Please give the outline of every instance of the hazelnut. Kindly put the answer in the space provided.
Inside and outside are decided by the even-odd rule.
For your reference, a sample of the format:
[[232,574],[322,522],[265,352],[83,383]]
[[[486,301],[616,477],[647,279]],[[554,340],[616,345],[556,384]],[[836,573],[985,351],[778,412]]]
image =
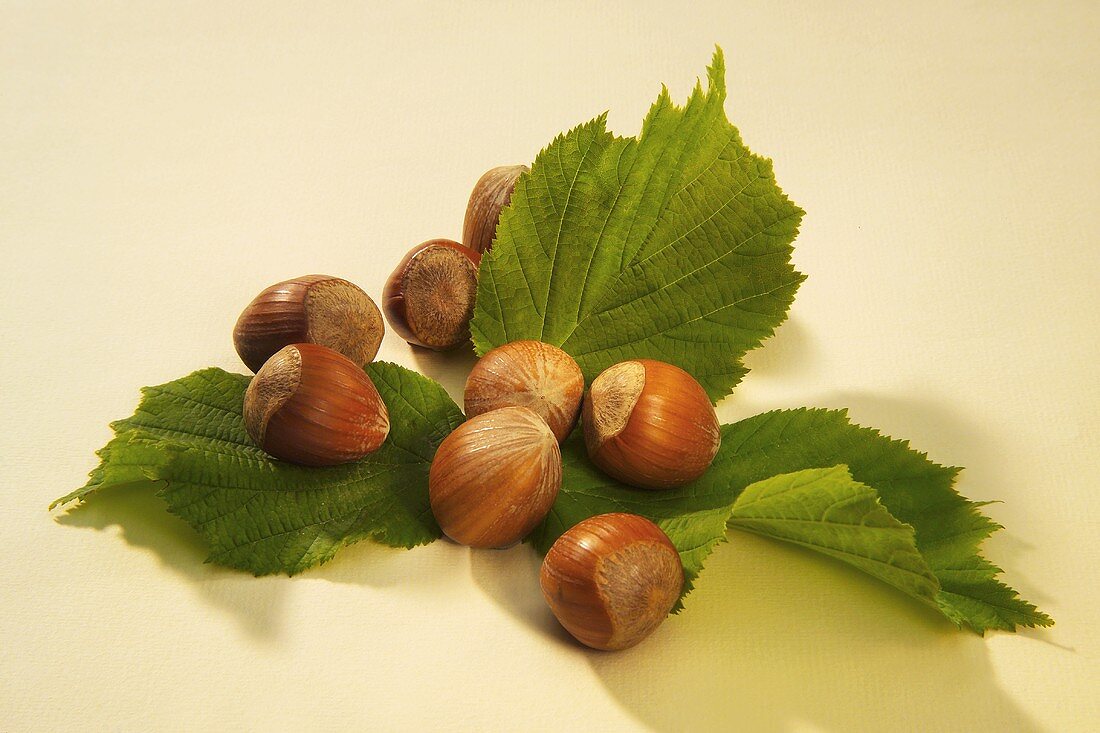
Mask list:
[[594,379],[583,404],[583,427],[589,458],[606,473],[625,483],[642,488],[659,489],[678,486],[700,477],[710,465],[719,448],[721,436],[716,414],[707,394],[696,380],[679,367],[655,360],[640,359],[612,365]]
[[522,340],[509,343],[491,350],[475,364],[466,382],[464,394],[464,408],[467,416],[471,417],[506,406],[521,406],[529,408],[545,420],[560,444],[568,436],[578,419],[584,386],[584,377],[577,363],[564,351],[554,346],[534,340]]
[[473,417],[454,430],[439,446],[429,471],[429,496],[432,512],[444,533],[458,543],[479,548],[503,548],[519,542],[537,526],[551,509],[560,488],[562,472],[560,451],[553,433],[538,415],[525,407],[506,407]]
[[518,177],[530,170],[526,165],[513,165],[496,167],[488,171],[478,180],[471,194],[465,216],[463,228],[463,244],[482,255],[492,247],[501,212],[510,202]]
[[316,344],[303,343],[286,346],[274,354],[260,369],[247,388],[244,400],[244,418],[246,430],[255,443],[272,456],[293,463],[312,466],[328,466],[354,461],[378,449],[389,433],[388,411],[374,385],[361,367],[333,350]]
[[459,243],[445,239],[434,239],[420,244],[405,255],[388,280],[383,293],[383,309],[392,329],[410,344],[436,350],[447,350],[467,342],[469,338],[469,323],[473,313],[477,287],[477,277],[480,255]]
[[377,353],[384,334],[384,323],[377,305],[362,289],[347,280],[325,275],[307,275],[272,285],[255,297],[238,318],[233,335],[235,347],[242,360],[250,370],[256,373],[275,352],[287,345],[297,343],[315,343],[335,350],[362,367],[371,362]]
[[558,538],[545,557],[540,571],[540,582],[544,597],[554,615],[568,632],[585,645],[599,650],[619,650],[635,645],[655,630],[667,616],[680,595],[684,580],[682,564],[675,546],[658,526],[644,517],[623,512],[595,516],[580,522]]

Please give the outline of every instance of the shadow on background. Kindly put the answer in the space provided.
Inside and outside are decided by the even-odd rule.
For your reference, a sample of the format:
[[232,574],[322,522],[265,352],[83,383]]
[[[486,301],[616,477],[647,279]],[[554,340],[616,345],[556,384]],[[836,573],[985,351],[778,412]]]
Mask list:
[[416,369],[426,376],[440,383],[461,408],[463,403],[463,395],[467,376],[477,361],[477,357],[471,344],[448,352],[439,352],[417,347],[409,347]]
[[336,583],[376,588],[388,588],[437,582],[440,572],[431,572],[435,569],[425,563],[419,548],[408,550],[386,546],[368,539],[354,543],[339,550],[333,559],[321,566],[312,568],[297,577],[322,579]]
[[155,495],[155,486],[148,484],[133,484],[109,488],[94,495],[85,503],[73,506],[54,520],[59,524],[105,531],[114,526],[121,528],[121,536],[131,547],[151,551],[163,565],[188,582],[203,601],[234,618],[249,635],[261,639],[274,638],[278,633],[284,600],[296,581],[319,580],[382,589],[401,588],[404,593],[438,594],[445,591],[460,592],[455,586],[467,584],[465,572],[456,571],[468,549],[442,542],[433,543],[431,548],[415,548],[411,551],[364,540],[341,549],[331,561],[290,578],[282,574],[256,578],[250,573],[205,563],[208,549],[204,539],[182,520],[169,513],[163,500]]
[[[929,396],[900,398],[895,396],[850,390],[825,393],[813,406],[848,409],[851,421],[897,438],[907,438],[914,449],[927,453],[930,459],[938,463],[963,467],[954,486],[963,495],[976,501],[998,501],[1013,496],[1027,496],[1034,491],[1004,458],[1005,445],[1012,443],[1003,433],[1011,427],[973,421],[967,414]],[[1027,514],[1023,506],[996,503],[982,508],[983,512],[1007,527],[992,534],[982,545],[982,553],[997,565],[1006,569],[1003,579],[1026,599],[1042,608],[1052,599],[1041,588],[1019,573],[1016,560],[1034,548],[1025,539]],[[1036,630],[1027,633],[1051,640],[1052,630]],[[914,386],[908,393],[919,396],[926,391]]]
[[[876,730],[992,730],[1039,731],[1039,727],[998,685],[985,639],[957,628],[935,611],[853,568],[804,549],[738,532],[729,532],[729,542],[716,549],[681,614],[668,620],[652,637],[633,650],[606,654],[580,648],[558,625],[541,600],[538,585],[539,557],[526,545],[505,552],[472,554],[473,578],[489,597],[518,619],[589,662],[610,693],[638,720],[656,731],[787,731],[797,728],[843,731]],[[901,399],[847,391],[825,394],[814,406],[850,408],[853,421],[906,437],[940,463],[972,465],[960,478],[961,492],[983,500],[1022,492],[999,457],[995,430],[984,430],[928,399]],[[1027,551],[1028,545],[1002,530],[987,545],[991,559],[1012,568],[1012,558]],[[1005,579],[1040,607],[1048,599],[1011,571]],[[1072,649],[1056,643],[1048,631],[1030,630],[1013,640],[1021,644],[1048,643],[1073,653]]]
[[143,483],[114,487],[98,493],[82,504],[74,505],[54,520],[59,524],[105,531],[112,526],[120,527],[122,538],[131,546],[152,551],[162,564],[189,582],[203,600],[236,620],[249,635],[261,639],[273,637],[276,632],[286,590],[284,577],[255,578],[250,574],[205,563],[207,548],[203,539],[182,520],[168,513],[164,501],[155,495],[155,485]]
[[[609,689],[637,717],[658,731],[732,729],[785,731],[801,725],[837,731],[910,729],[1038,731],[1038,727],[998,686],[983,638],[957,629],[935,612],[848,566],[800,548],[733,531],[729,542],[711,556],[684,613],[666,623],[657,636],[635,651],[619,655],[591,655],[591,662]],[[832,392],[813,402],[814,407],[849,408],[852,421],[912,440],[912,445],[940,463],[970,466],[960,474],[958,487],[963,494],[984,500],[1026,493],[1001,457],[995,427],[974,425],[964,416],[928,398],[904,399],[860,392]],[[1029,546],[1002,529],[985,544],[987,556],[1010,569],[1005,580],[1041,606],[1048,598],[1010,568]],[[1049,630],[1028,630],[1016,643],[1050,643],[1072,654],[1072,650],[1053,641]],[[637,683],[658,675],[673,682],[655,690]],[[985,508],[996,516],[997,506]]]
[[[609,691],[636,717],[657,731],[788,731],[798,727],[832,731],[887,730],[1040,730],[998,686],[983,639],[956,627],[896,591],[840,563],[813,556],[809,551],[741,533],[731,533],[730,542],[716,551],[682,615],[669,620],[654,638],[620,655],[590,655],[590,661]],[[664,680],[656,689],[644,683],[651,679]]]
[[422,596],[437,599],[442,595],[461,597],[468,584],[466,568],[469,549],[445,540],[438,540],[427,545],[407,549],[390,547],[368,539],[341,549],[332,560],[321,566],[313,568],[296,577],[325,580],[334,583],[360,586],[397,593],[406,597]]
[[542,596],[539,580],[541,558],[532,546],[521,544],[505,550],[471,552],[471,576],[479,588],[502,608],[515,618],[544,636],[547,640],[573,648],[576,644],[552,615]]
[[[620,706],[643,724],[657,731],[788,731],[800,726],[836,731],[914,729],[1039,731],[1035,723],[999,687],[982,638],[958,630],[934,611],[850,567],[796,547],[733,531],[711,557],[685,608],[636,649],[604,654],[581,648],[560,627],[543,602],[538,583],[539,555],[525,544],[504,551],[476,552],[438,542],[429,550],[408,552],[363,541],[342,550],[333,561],[301,576],[380,588],[402,587],[403,592],[432,593],[467,582],[461,564],[468,555],[472,580],[500,607],[567,653],[583,656]],[[205,544],[185,523],[170,514],[148,484],[110,489],[56,518],[59,524],[103,530],[117,525],[128,544],[153,551],[163,564],[190,582],[203,599],[233,618],[251,635],[265,639],[275,634],[288,585],[285,578],[261,578],[204,564]],[[905,438],[940,463],[969,465],[959,481],[962,493],[982,500],[1023,492],[1000,457],[994,426],[978,426],[929,398],[905,399],[860,392],[829,392],[810,404],[823,407],[848,407],[853,421]],[[792,320],[751,357],[750,366],[766,378],[799,373],[814,351],[802,327]],[[474,355],[412,351],[419,370],[438,381],[459,401]],[[1002,530],[989,544],[991,560],[1010,567],[1030,546]],[[1012,571],[1005,579],[1040,606],[1046,598]],[[1045,632],[1027,632],[1017,643],[1054,643]]]
[[[778,327],[773,335],[764,341],[759,348],[754,349],[746,354],[743,361],[750,374],[756,374],[769,379],[791,380],[813,373],[815,357],[818,352],[810,332],[796,317],[792,316]],[[737,394],[736,388],[733,395]]]
[[582,648],[558,625],[541,599],[538,584],[539,556],[527,545],[504,551],[471,553],[473,579],[484,592],[510,614],[568,652],[583,656],[618,703],[637,720],[656,731],[788,731],[798,727],[835,731],[884,730],[1040,730],[998,685],[982,638],[957,629],[936,612],[852,568],[793,546],[733,531],[729,543],[717,548],[683,613],[670,619],[650,638],[634,649],[607,654]]

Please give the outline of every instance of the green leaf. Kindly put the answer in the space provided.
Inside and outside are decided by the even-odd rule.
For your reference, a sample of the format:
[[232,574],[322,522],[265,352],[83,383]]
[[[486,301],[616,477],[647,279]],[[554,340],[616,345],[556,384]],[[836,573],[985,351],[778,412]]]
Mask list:
[[[844,411],[798,409],[770,412],[722,427],[722,445],[710,470],[700,480],[660,494],[628,488],[603,475],[588,461],[582,438],[576,433],[563,447],[564,467],[563,488],[546,521],[529,538],[542,553],[567,529],[587,517],[607,512],[626,511],[648,516],[664,528],[681,553],[689,579],[695,579],[712,547],[724,539],[727,522],[735,511],[737,498],[751,486],[779,475],[846,464],[854,481],[876,490],[880,503],[897,522],[913,528],[917,549],[939,584],[933,602],[951,620],[981,633],[988,629],[1014,630],[1018,626],[1048,626],[1052,620],[995,578],[1001,571],[978,554],[979,544],[999,526],[979,513],[980,505],[959,495],[952,487],[959,469],[938,465],[904,443],[850,423]],[[790,537],[759,522],[752,531],[791,541]],[[852,562],[834,549],[827,554]]]
[[854,478],[877,489],[882,504],[900,521],[914,527],[918,548],[942,586],[935,600],[940,610],[958,625],[966,625],[981,634],[988,629],[1014,630],[1019,626],[1050,626],[1053,621],[996,578],[1002,571],[979,554],[980,543],[1001,526],[980,513],[981,504],[965,499],[952,487],[960,469],[933,463],[925,454],[911,449],[907,441],[898,441],[848,422],[846,411],[800,409],[765,413],[736,424],[728,439],[739,458],[734,483],[744,485],[775,473],[840,463],[848,464]]
[[[745,373],[741,360],[781,323],[803,277],[789,262],[803,212],[778,189],[769,160],[751,154],[725,116],[724,60],[717,49],[705,89],[699,83],[681,108],[663,88],[635,139],[609,134],[604,115],[555,138],[521,179],[501,220],[493,250],[483,258],[472,334],[478,353],[523,337],[557,344],[575,357],[589,380],[619,360],[647,357],[670,361],[693,373],[714,400],[728,393]],[[578,433],[563,445],[564,487],[546,520],[528,538],[543,552],[571,525],[596,514],[621,510],[649,516],[667,532],[681,554],[690,590],[710,552],[732,527],[794,543],[851,564],[938,609],[953,622],[979,631],[1051,624],[1052,620],[997,579],[1001,571],[979,555],[980,543],[999,527],[952,488],[959,469],[937,465],[903,443],[850,423],[843,411],[792,410],[767,413],[722,428],[723,444],[708,474],[671,492],[641,491],[616,483],[591,466]],[[273,460],[252,445],[244,430],[240,407],[249,378],[212,368],[145,391],[135,416],[112,424],[116,433],[86,485],[51,505],[86,499],[98,490],[133,483],[155,483],[171,511],[189,522],[211,545],[210,561],[258,573],[295,573],[327,560],[348,543],[370,537],[394,546],[411,547],[440,537],[427,497],[427,474],[438,443],[464,419],[439,384],[392,364],[371,364],[368,371],[391,412],[391,434],[382,449],[362,461],[337,468],[304,468]]]
[[851,564],[920,600],[933,604],[940,587],[937,579],[918,550],[913,528],[898,521],[880,502],[876,490],[854,480],[845,465],[830,468],[805,470],[784,474],[749,485],[734,502],[729,523],[733,527],[801,545]]
[[718,49],[708,72],[708,90],[698,84],[683,108],[673,104],[665,88],[645,119],[639,138],[620,138],[606,131],[604,115],[555,138],[518,182],[509,207],[503,212],[492,251],[482,259],[476,309],[471,328],[478,354],[516,339],[535,339],[558,345],[576,358],[588,379],[623,359],[648,357],[671,361],[694,375],[714,400],[728,393],[744,374],[741,357],[771,334],[783,320],[803,276],[790,265],[791,246],[803,212],[777,187],[769,160],[751,154],[725,116],[724,60]]
[[656,492],[630,488],[611,479],[588,460],[581,430],[576,430],[562,446],[563,476],[562,488],[547,518],[526,538],[544,555],[556,539],[575,524],[591,516],[611,512],[633,513],[648,517],[665,531],[680,553],[686,575],[685,594],[691,590],[706,558],[716,544],[725,540],[727,521],[731,512],[732,496],[725,482],[710,479],[722,475],[725,458],[720,452],[711,468],[703,478],[685,486]]
[[112,486],[139,481],[162,482],[161,493],[170,510],[193,526],[210,543],[210,562],[263,574],[282,572],[293,574],[328,560],[343,546],[368,537],[392,546],[409,547],[433,541],[441,535],[430,511],[427,490],[428,470],[437,445],[464,417],[439,384],[394,364],[374,363],[366,368],[389,410],[392,431],[381,449],[359,462],[330,468],[301,467],[274,460],[254,446],[243,428],[242,404],[249,377],[209,368],[157,387],[147,388],[133,417],[112,424],[117,436],[99,453],[101,461],[85,486],[53,504],[62,504]]

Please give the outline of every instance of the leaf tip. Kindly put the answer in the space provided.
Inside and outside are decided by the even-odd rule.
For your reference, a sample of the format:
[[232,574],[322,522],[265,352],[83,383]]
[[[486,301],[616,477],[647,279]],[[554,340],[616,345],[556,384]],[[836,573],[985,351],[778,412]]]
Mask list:
[[726,93],[725,68],[724,53],[720,45],[716,44],[711,63],[707,68],[708,74],[709,89],[724,98]]

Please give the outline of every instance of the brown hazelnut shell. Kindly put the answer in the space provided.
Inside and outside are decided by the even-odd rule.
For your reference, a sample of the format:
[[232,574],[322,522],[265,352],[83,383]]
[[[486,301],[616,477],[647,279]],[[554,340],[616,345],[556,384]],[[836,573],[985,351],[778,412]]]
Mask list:
[[435,350],[447,350],[469,342],[469,322],[472,318],[477,288],[477,273],[480,262],[480,254],[452,240],[433,239],[416,246],[404,256],[388,279],[383,292],[382,307],[388,322],[395,332],[410,344]]
[[519,340],[490,350],[475,364],[466,381],[464,393],[464,409],[467,416],[471,417],[506,406],[521,406],[529,408],[545,420],[560,444],[570,434],[579,416],[584,386],[584,375],[572,357],[558,347],[535,340]]
[[470,196],[464,220],[462,242],[471,249],[479,253],[483,254],[491,249],[502,210],[509,205],[518,178],[530,170],[527,165],[498,166],[484,173],[476,184]]
[[334,349],[362,367],[371,362],[376,355],[384,335],[384,322],[378,306],[362,289],[347,280],[326,275],[302,276],[277,283],[265,289],[253,299],[240,315],[233,332],[234,345],[243,362],[252,372],[257,372],[272,355],[284,346],[297,343],[314,343]]
[[429,472],[429,496],[432,512],[444,533],[460,544],[478,548],[504,548],[519,542],[539,524],[553,505],[561,486],[562,466],[558,443],[547,425],[538,415],[524,407],[506,407],[471,418],[454,430],[438,447]]
[[545,557],[540,572],[540,582],[544,598],[554,615],[568,632],[585,645],[599,650],[619,650],[635,645],[655,630],[666,618],[680,595],[684,580],[682,563],[676,548],[661,529],[648,519],[634,514],[614,513],[595,516],[580,522],[558,538]]
[[341,464],[360,459],[381,447],[389,432],[388,411],[377,390],[362,368],[332,349],[314,344],[305,343],[286,346],[271,357],[257,373],[246,390],[244,401],[245,427],[253,441],[267,453],[283,461],[310,466],[325,466]]
[[700,477],[711,464],[720,446],[721,434],[715,411],[706,392],[690,374],[674,365],[650,359],[639,359],[613,365],[596,377],[584,399],[582,422],[589,458],[604,472],[620,481],[640,488],[663,489],[678,486]]

